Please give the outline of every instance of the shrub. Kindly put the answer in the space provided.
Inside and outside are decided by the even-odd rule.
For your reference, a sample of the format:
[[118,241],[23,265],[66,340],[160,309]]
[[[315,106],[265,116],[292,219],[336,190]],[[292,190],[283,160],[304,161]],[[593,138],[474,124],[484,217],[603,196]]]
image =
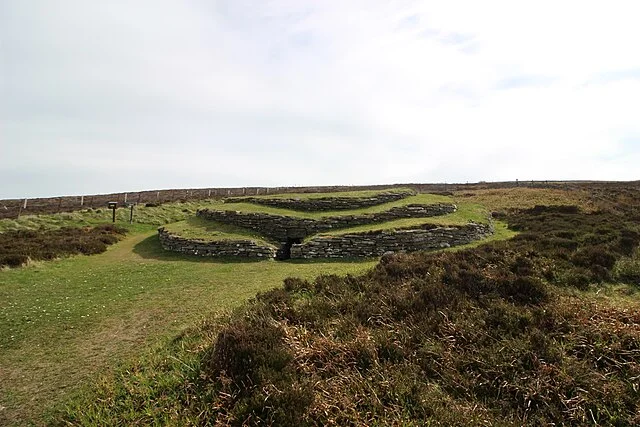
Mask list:
[[622,282],[638,285],[640,285],[640,253],[636,253],[634,257],[626,257],[622,258],[616,263],[613,274],[614,278]]
[[0,234],[0,267],[4,265],[11,267],[17,267],[25,263],[27,259],[38,260],[49,260],[59,257],[77,254],[91,255],[104,252],[108,246],[120,240],[126,232],[125,229],[112,225],[77,228],[66,228],[50,231],[40,231],[28,230],[7,232]]
[[520,304],[538,304],[547,300],[549,295],[546,286],[541,279],[535,277],[526,276],[522,277],[518,277],[514,280],[506,282],[500,289],[500,293],[504,298]]
[[212,378],[216,378],[222,374],[231,379],[239,390],[248,392],[252,386],[260,383],[262,379],[261,375],[266,371],[276,371],[281,370],[291,361],[292,357],[283,344],[284,331],[279,327],[270,323],[265,319],[253,322],[243,319],[233,323],[219,333],[215,345],[210,352],[204,359],[204,371]]
[[27,263],[29,257],[25,255],[13,254],[6,254],[4,255],[0,255],[0,266],[6,266],[16,268],[14,267],[19,267]]

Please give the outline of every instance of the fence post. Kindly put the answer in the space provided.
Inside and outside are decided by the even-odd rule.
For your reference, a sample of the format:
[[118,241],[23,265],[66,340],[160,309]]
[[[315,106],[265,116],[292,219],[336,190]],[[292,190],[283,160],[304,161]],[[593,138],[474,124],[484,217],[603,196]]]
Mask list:
[[82,194],[81,197],[80,206],[82,207],[84,203],[84,197]]
[[126,205],[127,201],[128,193],[124,193],[124,202]]

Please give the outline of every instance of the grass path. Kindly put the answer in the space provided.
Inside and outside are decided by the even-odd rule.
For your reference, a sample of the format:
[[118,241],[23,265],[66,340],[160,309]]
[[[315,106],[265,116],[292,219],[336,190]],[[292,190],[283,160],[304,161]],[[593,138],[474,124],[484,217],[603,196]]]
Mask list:
[[151,229],[131,235],[102,254],[90,257],[80,256],[39,264],[20,269],[0,271],[0,425],[25,424],[29,419],[38,425],[46,408],[62,400],[80,384],[99,372],[138,355],[143,349],[167,339],[205,316],[232,307],[253,296],[257,292],[277,286],[288,276],[313,277],[322,273],[346,274],[359,272],[371,267],[374,261],[358,261],[305,263],[264,261],[258,262],[236,262],[197,259],[163,252],[158,243],[155,230]]

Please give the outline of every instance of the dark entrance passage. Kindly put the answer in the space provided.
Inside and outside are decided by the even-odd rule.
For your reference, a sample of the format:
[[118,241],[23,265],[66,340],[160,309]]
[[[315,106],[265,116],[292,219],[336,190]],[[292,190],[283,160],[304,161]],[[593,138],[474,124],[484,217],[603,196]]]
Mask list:
[[276,260],[287,260],[291,258],[291,248],[293,244],[298,244],[302,243],[302,238],[287,238],[286,242],[280,247],[276,254]]

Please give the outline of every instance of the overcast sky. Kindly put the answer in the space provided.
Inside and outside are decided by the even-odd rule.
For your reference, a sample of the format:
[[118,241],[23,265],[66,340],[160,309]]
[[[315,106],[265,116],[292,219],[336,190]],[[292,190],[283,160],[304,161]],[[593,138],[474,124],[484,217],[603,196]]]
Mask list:
[[521,1],[231,0],[225,1],[165,0],[0,0],[0,198],[47,196],[190,187],[319,185],[550,179],[640,180],[640,27],[637,1]]

